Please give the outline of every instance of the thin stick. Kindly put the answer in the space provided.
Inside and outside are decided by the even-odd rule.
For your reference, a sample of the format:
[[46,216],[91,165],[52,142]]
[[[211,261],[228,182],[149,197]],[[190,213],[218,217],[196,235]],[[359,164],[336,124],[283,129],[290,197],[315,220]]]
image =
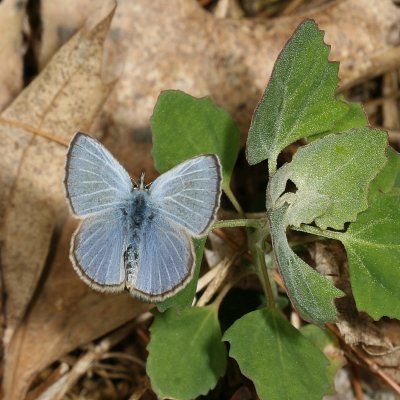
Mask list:
[[241,217],[244,216],[244,212],[230,188],[229,187],[224,189],[224,192],[234,207],[237,212]]
[[398,394],[400,395],[400,385],[392,378],[388,375],[375,363],[370,359],[363,354],[362,350],[355,347],[351,347],[346,344],[338,329],[335,325],[331,324],[326,324],[327,328],[333,332],[338,338],[346,347],[350,351],[356,355],[358,359],[360,359],[371,371],[377,375],[387,384]]

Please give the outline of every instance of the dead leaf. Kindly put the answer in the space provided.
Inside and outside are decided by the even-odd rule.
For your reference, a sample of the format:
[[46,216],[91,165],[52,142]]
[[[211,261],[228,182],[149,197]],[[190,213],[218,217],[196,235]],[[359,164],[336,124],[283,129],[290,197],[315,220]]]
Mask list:
[[[66,147],[46,138],[35,135],[17,126],[22,122],[35,128],[54,133],[62,141],[68,142],[75,131],[79,129],[88,130],[109,92],[111,84],[104,84],[102,77],[102,48],[113,14],[113,10],[93,26],[86,26],[61,49],[43,71],[0,116],[4,122],[0,126],[2,174],[0,175],[2,188],[0,201],[1,207],[1,269],[6,301],[5,308],[6,318],[4,379],[3,384],[5,398],[19,399],[23,398],[31,380],[40,369],[70,350],[111,330],[130,319],[144,308],[126,296],[106,296],[95,293],[80,282],[67,259],[71,232],[70,226],[64,232],[53,264],[54,254],[51,250],[54,230],[65,220],[67,207],[64,196],[63,182]],[[42,290],[37,289],[46,262],[50,272]],[[32,297],[36,291],[38,299],[32,303]],[[12,121],[5,125],[4,120]]]
[[33,379],[40,371],[63,355],[86,343],[104,335],[132,319],[147,309],[148,305],[134,300],[128,293],[120,294],[106,294],[95,292],[81,281],[71,266],[68,257],[71,235],[76,227],[76,221],[71,220],[65,228],[55,252],[55,259],[51,261],[50,271],[37,300],[32,306],[29,314],[17,331],[8,349],[6,357],[4,384],[5,399],[23,399]]
[[40,11],[42,23],[42,32],[40,40],[38,44],[39,50],[37,56],[40,70],[44,68],[51,58],[65,42],[79,30],[85,23],[87,19],[99,7],[99,2],[95,0],[86,0],[82,1],[70,1],[60,3],[56,1],[40,1]]
[[[6,307],[7,325],[6,344],[12,335],[13,331],[23,315],[35,289],[47,256],[53,231],[57,221],[66,210],[63,185],[65,155],[66,147],[12,126],[2,125],[0,129],[1,140],[2,180],[1,206],[2,220],[2,266],[3,280],[7,297]],[[75,131],[79,129],[87,130],[109,92],[110,86],[103,83],[101,75],[102,46],[111,18],[109,16],[92,29],[84,29],[65,46],[35,81],[2,113],[1,117],[11,120],[21,121],[55,134],[67,143]]]
[[0,50],[1,58],[0,81],[0,111],[4,109],[16,96],[22,88],[23,82],[23,24],[25,16],[25,2],[18,0],[3,0],[0,5]]

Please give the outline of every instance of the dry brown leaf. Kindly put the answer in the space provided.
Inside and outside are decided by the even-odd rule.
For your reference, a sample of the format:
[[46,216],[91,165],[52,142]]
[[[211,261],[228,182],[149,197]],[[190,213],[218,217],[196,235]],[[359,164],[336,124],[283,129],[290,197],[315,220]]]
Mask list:
[[128,293],[120,294],[106,294],[95,292],[80,280],[68,261],[69,246],[71,235],[76,226],[76,222],[71,220],[64,230],[57,247],[55,259],[51,261],[50,271],[46,281],[40,291],[40,296],[31,308],[29,315],[17,331],[7,352],[4,384],[5,398],[18,400],[24,398],[31,382],[38,372],[63,355],[86,343],[106,334],[146,310],[148,305],[135,301]]
[[4,109],[16,96],[22,88],[23,82],[23,33],[23,23],[25,16],[25,1],[15,0],[3,0],[0,5],[0,55],[1,59],[0,80],[0,111]]
[[60,47],[64,43],[83,26],[88,17],[99,7],[99,1],[94,0],[72,1],[65,1],[61,3],[57,1],[40,1],[40,11],[42,23],[42,30],[41,41],[39,45],[39,51],[37,56],[40,69],[44,67]]
[[[57,143],[35,135],[22,129],[2,124],[0,128],[1,145],[0,149],[2,166],[1,182],[2,246],[2,266],[3,280],[7,297],[6,310],[7,333],[5,338],[6,344],[23,315],[35,289],[47,256],[53,231],[57,221],[66,209],[63,186],[64,164],[66,148]],[[109,92],[110,86],[103,83],[101,75],[102,46],[111,18],[109,16],[92,29],[84,29],[65,46],[35,81],[1,114],[2,118],[24,122],[55,134],[67,143],[75,131],[79,129],[87,130]]]
[[[64,196],[63,182],[66,147],[46,138],[33,135],[31,131],[17,127],[18,123],[28,124],[37,129],[55,134],[57,138],[67,143],[77,129],[88,130],[109,92],[111,86],[102,81],[102,50],[113,12],[109,13],[94,25],[87,25],[61,49],[43,71],[0,116],[4,120],[0,126],[1,194],[1,271],[5,294],[6,332],[4,336],[5,356],[3,389],[5,398],[22,399],[32,379],[39,370],[63,354],[92,339],[102,335],[134,317],[144,307],[127,296],[105,296],[93,292],[81,282],[71,267],[68,257],[71,228],[67,227],[61,237],[55,258],[51,248],[53,233],[65,218],[67,208]],[[50,273],[42,289],[38,285],[45,263],[49,267]],[[18,122],[5,124],[4,119]],[[36,302],[30,302],[36,291]]]

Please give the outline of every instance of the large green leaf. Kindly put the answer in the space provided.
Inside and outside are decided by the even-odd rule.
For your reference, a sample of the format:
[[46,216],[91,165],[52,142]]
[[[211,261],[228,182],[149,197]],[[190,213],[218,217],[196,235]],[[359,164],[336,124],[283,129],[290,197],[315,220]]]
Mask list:
[[180,315],[173,310],[169,310],[164,313],[157,313],[150,329],[151,333],[151,338],[148,348],[149,354],[147,362],[147,373],[150,378],[152,388],[160,398],[172,398],[181,400],[192,399],[205,394],[216,385],[217,381],[225,372],[227,360],[226,346],[221,341],[221,333],[217,315],[217,309],[212,306],[205,307],[195,307],[184,310]]
[[328,360],[320,350],[306,339],[302,334],[280,315],[279,311],[263,309],[252,312],[239,319],[225,333],[223,339],[230,342],[230,356],[236,359],[243,374],[254,382],[259,397],[264,400],[297,400],[301,399],[314,400],[320,400],[330,385],[327,369],[328,365]]
[[333,286],[329,281],[313,269],[292,251],[288,243],[285,231],[286,231],[285,217],[287,206],[277,209],[273,209],[267,210],[273,247],[274,254],[286,287],[290,299],[302,318],[319,325],[334,321],[336,317],[336,309],[333,303],[334,298],[344,295],[341,291]]
[[[309,143],[313,141],[318,140],[323,137],[330,133],[335,133],[347,131],[347,130],[356,128],[360,128],[368,126],[368,120],[366,115],[361,104],[352,102],[348,104],[349,108],[346,114],[339,119],[335,121],[333,126],[329,129],[331,130],[322,133],[316,134],[307,138]],[[346,99],[342,96],[338,96],[343,102]]]
[[159,97],[150,120],[153,138],[153,148],[152,152],[157,170],[162,173],[181,162],[199,154],[210,153],[218,155],[222,166],[223,178],[223,188],[228,190],[232,171],[238,155],[240,133],[236,125],[228,113],[213,102],[209,97],[201,98],[196,98],[178,90],[169,90],[161,93]]
[[303,226],[298,229],[342,241],[345,246],[349,260],[350,276],[353,293],[358,309],[366,312],[376,319],[386,316],[400,319],[400,302],[398,286],[400,279],[400,192],[396,182],[400,174],[400,165],[399,154],[389,147],[388,152],[389,161],[372,183],[369,195],[370,207],[365,211],[359,214],[357,221],[350,224],[346,232],[323,231],[310,227]]
[[301,147],[294,156],[292,161],[281,168],[272,176],[270,185],[272,202],[278,204],[277,200],[284,190],[289,179],[296,185],[297,191],[283,196],[281,202],[286,201],[289,205],[286,218],[288,225],[298,226],[302,223],[310,223],[315,220],[316,225],[324,229],[331,227],[335,229],[343,229],[345,223],[355,221],[358,213],[368,208],[368,191],[370,183],[387,162],[385,152],[387,145],[387,136],[385,132],[366,127],[348,131],[341,134],[331,134],[306,146]]
[[360,109],[350,105],[335,95],[338,83],[338,63],[328,62],[329,48],[323,41],[323,33],[314,21],[308,20],[301,24],[283,49],[277,60],[268,85],[252,119],[247,144],[247,159],[250,164],[255,164],[269,158],[270,171],[274,171],[278,154],[288,145],[301,138],[331,131],[336,128],[345,129],[350,126],[360,126],[365,118],[360,113]]
[[173,296],[161,302],[156,303],[158,309],[162,312],[169,308],[174,307],[178,312],[188,307],[192,304],[196,291],[199,274],[203,257],[204,249],[206,238],[197,239],[193,238],[194,248],[195,248],[196,264],[194,273],[192,279],[187,286]]
[[326,231],[326,236],[335,238],[343,242],[347,252],[349,264],[351,284],[354,298],[358,309],[366,312],[376,320],[384,316],[400,319],[400,293],[399,289],[400,275],[400,193],[398,190],[387,194],[378,194],[369,209],[360,214],[356,222],[351,224],[345,233]]

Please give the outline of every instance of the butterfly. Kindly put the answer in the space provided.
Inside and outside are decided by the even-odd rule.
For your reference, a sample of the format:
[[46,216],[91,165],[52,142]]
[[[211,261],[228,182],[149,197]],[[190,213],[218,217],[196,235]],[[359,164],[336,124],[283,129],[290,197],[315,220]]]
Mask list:
[[65,189],[67,200],[73,213],[82,220],[71,241],[70,258],[75,269],[83,280],[93,288],[105,292],[118,292],[127,289],[133,296],[145,301],[160,301],[175,294],[189,282],[193,274],[195,263],[195,255],[191,237],[204,237],[215,220],[220,201],[222,180],[220,163],[217,155],[201,155],[183,162],[160,176],[151,185],[145,185],[143,172],[138,183],[131,179],[128,173],[102,144],[88,135],[78,131],[72,140],[66,156]]

